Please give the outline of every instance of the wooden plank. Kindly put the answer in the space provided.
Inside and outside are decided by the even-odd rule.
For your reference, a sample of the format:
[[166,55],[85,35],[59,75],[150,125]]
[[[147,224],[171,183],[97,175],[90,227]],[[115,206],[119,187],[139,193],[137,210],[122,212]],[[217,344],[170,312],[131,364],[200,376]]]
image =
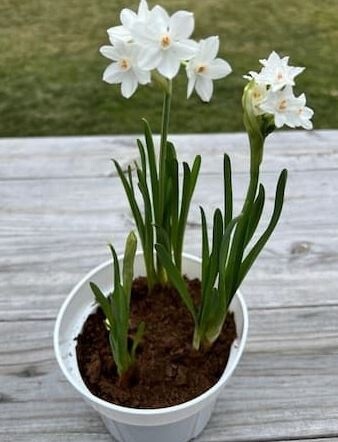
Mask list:
[[[138,135],[128,136],[47,137],[33,138],[13,138],[0,140],[0,179],[67,177],[87,177],[108,176],[115,173],[110,160],[113,157],[119,160],[124,166],[138,157],[135,141]],[[268,171],[275,171],[285,166],[291,170],[301,170],[305,168],[315,170],[330,168],[337,169],[338,159],[337,130],[321,130],[312,132],[300,131],[280,131],[273,134],[267,140],[265,151],[264,169]],[[248,169],[248,147],[247,136],[241,132],[232,134],[203,134],[175,135],[171,137],[176,145],[180,159],[191,161],[194,155],[199,153],[203,155],[202,173],[220,173],[220,164],[224,150],[232,156],[234,169],[246,173]]]
[[[93,178],[89,179],[60,179],[13,181],[0,187],[1,212],[0,223],[0,290],[10,292],[10,297],[0,297],[0,320],[27,318],[54,317],[66,294],[77,281],[89,270],[107,258],[106,243],[113,240],[118,250],[122,251],[125,235],[134,226],[118,178]],[[337,305],[338,255],[338,231],[336,223],[338,216],[338,206],[334,203],[338,196],[338,182],[335,171],[317,172],[299,171],[290,175],[289,187],[283,215],[279,226],[243,287],[251,308],[306,305]],[[199,255],[199,204],[203,203],[209,215],[214,207],[221,204],[220,178],[213,175],[202,176],[192,208],[186,240],[186,251]],[[236,206],[239,207],[245,187],[245,178],[239,173],[236,177]],[[270,195],[276,179],[276,173],[265,173],[263,177]],[[267,211],[263,218],[266,223],[272,203],[271,198],[267,202]],[[313,180],[317,185],[312,189]]]

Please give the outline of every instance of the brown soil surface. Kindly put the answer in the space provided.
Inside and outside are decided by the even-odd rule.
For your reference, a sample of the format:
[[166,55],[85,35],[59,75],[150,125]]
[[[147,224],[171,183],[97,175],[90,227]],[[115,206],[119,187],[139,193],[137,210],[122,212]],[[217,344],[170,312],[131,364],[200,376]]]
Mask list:
[[[210,349],[198,352],[192,349],[193,322],[190,314],[173,288],[157,286],[148,295],[145,277],[134,279],[131,302],[131,335],[135,332],[137,324],[141,321],[145,321],[146,326],[143,340],[138,348],[136,366],[133,374],[127,383],[119,382],[108,339],[108,333],[104,325],[104,317],[101,309],[90,315],[85,322],[82,332],[77,339],[77,358],[81,375],[89,390],[95,395],[105,400],[119,405],[137,408],[160,408],[179,404],[194,398],[212,387],[220,378],[227,363],[231,345],[236,337],[236,331],[233,313],[228,315],[220,336]],[[196,302],[200,296],[200,283],[197,279],[188,281],[190,292]]]

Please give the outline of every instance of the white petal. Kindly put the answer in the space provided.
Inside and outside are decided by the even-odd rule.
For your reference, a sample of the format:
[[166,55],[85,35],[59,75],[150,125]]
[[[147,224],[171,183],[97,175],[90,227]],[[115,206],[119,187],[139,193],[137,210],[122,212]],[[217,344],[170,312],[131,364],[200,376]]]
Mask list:
[[229,64],[229,63],[222,59],[218,58],[209,63],[206,74],[206,76],[212,79],[217,80],[215,79],[220,79],[230,74],[232,70],[230,65]]
[[213,84],[212,80],[209,79],[201,76],[199,76],[196,81],[196,83],[195,88],[197,93],[204,102],[209,102],[212,96],[213,90]]
[[141,0],[138,9],[138,18],[140,18],[142,20],[146,19],[149,12],[149,8],[146,0]]
[[174,52],[172,50],[168,50],[166,51],[162,51],[162,59],[157,68],[160,73],[167,78],[170,79],[174,78],[177,74],[179,70],[180,66],[180,60],[176,57]]
[[187,11],[179,11],[175,13],[170,17],[169,26],[170,34],[173,39],[177,40],[186,39],[190,37],[193,32],[194,28],[194,17],[192,13]]
[[298,76],[301,73],[305,70],[305,67],[289,67],[290,73],[291,76],[294,77]]
[[120,16],[120,20],[123,26],[124,26],[128,29],[130,29],[136,21],[137,17],[136,13],[129,9],[125,8],[121,10]]
[[313,129],[313,123],[309,120],[302,120],[302,127],[305,129],[309,130]]
[[314,115],[314,111],[310,108],[308,107],[304,107],[302,114],[302,117],[305,118],[310,119]]
[[157,68],[160,63],[162,59],[162,50],[161,52],[159,45],[158,47],[154,46],[147,46],[149,47],[142,48],[140,51],[138,59],[138,63],[140,67],[141,68],[145,70],[151,70]]
[[289,127],[294,128],[298,125],[299,125],[297,120],[299,120],[300,119],[291,112],[288,112],[284,114],[285,118],[285,124]]
[[119,40],[127,41],[131,40],[131,36],[129,32],[124,26],[120,25],[121,26],[110,27],[107,31],[109,38],[112,44],[116,44],[114,43]]
[[195,86],[196,80],[196,76],[194,75],[195,76],[190,76],[188,79],[187,96],[187,98],[190,98],[191,95]]
[[108,83],[111,84],[116,84],[121,82],[123,77],[123,74],[120,69],[117,63],[111,63],[105,70],[103,74],[103,80]]
[[140,45],[152,45],[157,44],[159,47],[159,43],[160,37],[159,32],[155,25],[150,28],[149,26],[142,22],[136,22],[133,27],[131,31],[132,35],[136,42]]
[[196,55],[198,49],[198,45],[195,41],[186,39],[188,40],[183,40],[179,42],[176,42],[172,44],[172,49],[175,53],[177,58],[183,61],[189,60]]
[[285,123],[285,118],[283,114],[276,113],[278,114],[275,114],[274,118],[275,122],[275,126],[278,128],[281,128]]
[[281,60],[280,56],[274,51],[272,51],[269,56],[267,60],[263,60],[267,63],[264,64],[279,64]]
[[117,61],[120,57],[120,56],[117,50],[112,46],[111,46],[105,45],[107,46],[102,46],[100,49],[100,53],[105,57],[112,60]]
[[151,11],[151,16],[150,23],[159,25],[159,26],[167,28],[169,26],[170,18],[166,10],[162,7],[158,5],[156,5]]
[[151,79],[151,72],[149,71],[144,70],[137,67],[134,67],[133,69],[134,73],[137,78],[138,82],[143,85],[150,83]]
[[201,40],[200,45],[200,57],[201,61],[206,62],[213,60],[217,55],[219,50],[219,37],[217,36],[211,36],[204,40]]
[[297,98],[297,103],[298,103],[300,107],[304,107],[306,103],[306,98],[304,93],[303,93],[298,97]]
[[124,77],[121,84],[121,91],[122,95],[126,98],[130,98],[134,93],[137,89],[138,83],[136,78],[132,72],[128,72]]

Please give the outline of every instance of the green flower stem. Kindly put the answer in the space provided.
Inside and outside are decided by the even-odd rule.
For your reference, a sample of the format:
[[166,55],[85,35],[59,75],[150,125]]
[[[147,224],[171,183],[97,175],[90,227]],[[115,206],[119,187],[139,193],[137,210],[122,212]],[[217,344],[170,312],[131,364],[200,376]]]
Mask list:
[[246,130],[248,134],[250,145],[250,180],[246,196],[241,213],[241,218],[236,227],[231,249],[231,262],[228,267],[226,276],[228,287],[228,293],[227,298],[230,300],[237,290],[239,277],[238,270],[241,264],[246,246],[245,241],[250,220],[251,211],[255,200],[259,179],[260,166],[263,157],[264,137],[261,129],[260,118],[255,115],[254,109],[252,103],[252,89],[255,83],[251,82],[245,87],[242,100],[244,114],[243,119]]
[[243,118],[245,127],[248,134],[250,145],[250,182],[243,208],[241,213],[246,213],[248,209],[250,209],[256,195],[259,178],[260,165],[262,161],[265,137],[262,131],[261,117],[256,117],[252,103],[252,90],[254,86],[254,81],[248,83],[244,90],[242,101],[244,116]]

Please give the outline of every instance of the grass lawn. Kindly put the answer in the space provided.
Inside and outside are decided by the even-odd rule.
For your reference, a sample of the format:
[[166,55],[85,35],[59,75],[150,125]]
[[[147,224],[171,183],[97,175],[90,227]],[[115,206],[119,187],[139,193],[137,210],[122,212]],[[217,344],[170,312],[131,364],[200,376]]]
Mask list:
[[[140,88],[130,101],[120,97],[119,87],[107,85],[101,81],[102,73],[108,61],[97,52],[100,46],[108,43],[106,29],[118,23],[118,12],[124,5],[136,9],[137,1],[107,0],[0,0],[0,136],[103,134],[140,132],[142,128],[140,120],[143,116],[150,120],[154,131],[158,131],[162,96],[160,92],[150,87]],[[281,54],[289,54],[293,65],[308,67],[298,80],[298,92],[306,91],[309,106],[314,108],[316,113],[314,123],[316,128],[338,128],[338,55],[337,51],[338,31],[338,0],[333,0],[172,0],[161,0],[161,4],[171,12],[181,8],[195,12],[196,23],[195,38],[218,34],[221,39],[221,56],[228,60],[234,69],[232,75],[217,82],[213,101],[208,105],[202,104],[196,96],[186,101],[186,80],[184,72],[175,80],[171,132],[221,132],[243,130],[240,103],[242,89],[245,81],[240,77],[249,70],[259,69],[258,58],[264,58],[274,49]]]

